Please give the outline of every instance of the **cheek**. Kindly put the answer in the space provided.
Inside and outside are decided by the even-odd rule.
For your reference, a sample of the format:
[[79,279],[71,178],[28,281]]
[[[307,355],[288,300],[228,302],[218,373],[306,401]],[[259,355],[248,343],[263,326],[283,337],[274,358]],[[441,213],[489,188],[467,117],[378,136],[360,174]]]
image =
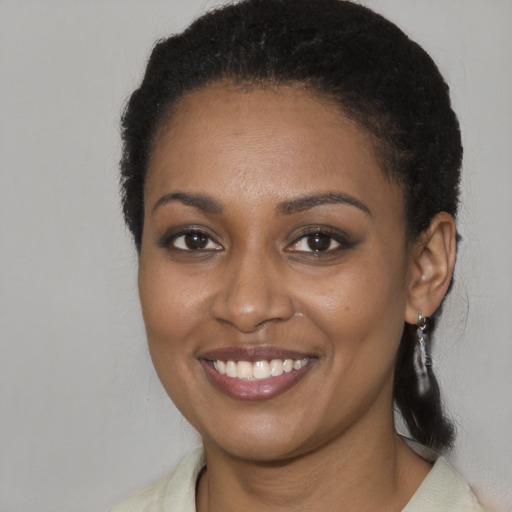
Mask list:
[[342,345],[354,351],[363,351],[365,344],[373,345],[371,350],[394,352],[390,348],[398,345],[403,327],[407,292],[403,255],[397,254],[395,258],[386,257],[361,260],[356,264],[346,268],[341,268],[331,274],[320,279],[310,279],[300,287],[298,302],[304,313],[334,344],[339,340]]
[[[205,317],[201,312],[201,297],[196,287],[190,286],[190,280],[184,278],[182,273],[170,271],[169,260],[156,258],[142,258],[139,268],[138,282],[140,299],[150,354],[157,374],[163,386],[178,408],[186,415],[188,404],[192,402],[190,384],[196,381],[190,362],[193,358],[193,344],[186,342],[196,327],[199,319]],[[183,383],[189,383],[186,387]]]
[[[198,286],[198,282],[185,276],[183,271],[177,272],[166,258],[151,258],[141,259],[138,279],[139,295],[144,319],[148,333],[158,338],[163,337],[170,343],[179,333],[183,333],[192,327],[200,316],[203,303],[204,288]],[[150,342],[156,341],[150,338]]]
[[[382,273],[382,269],[364,265],[364,267],[345,272],[341,271],[324,282],[313,279],[308,287],[310,292],[301,295],[301,303],[304,313],[308,318],[312,334],[321,333],[322,345],[325,349],[325,373],[335,376],[331,387],[326,387],[327,397],[325,401],[329,408],[334,405],[334,410],[361,411],[384,389],[389,389],[393,378],[396,356],[403,329],[406,297],[405,281],[388,266],[386,275]],[[325,415],[331,414],[326,410]]]
[[160,263],[158,258],[148,260],[142,259],[139,269],[139,277],[138,282],[140,299],[150,353],[157,373],[169,394],[174,386],[172,382],[174,376],[180,374],[186,366],[186,362],[192,355],[191,345],[185,342],[198,319],[202,317],[199,306],[200,297],[196,290],[186,284],[190,281],[185,279],[176,272],[170,272],[168,261]]

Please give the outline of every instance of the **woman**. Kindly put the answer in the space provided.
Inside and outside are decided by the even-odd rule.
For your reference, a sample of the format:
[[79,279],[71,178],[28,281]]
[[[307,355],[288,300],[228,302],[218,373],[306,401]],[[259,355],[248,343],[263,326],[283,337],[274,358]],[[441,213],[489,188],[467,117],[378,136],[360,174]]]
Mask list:
[[[174,472],[128,499],[114,511],[344,510],[415,511],[425,510],[472,511],[482,510],[466,484],[434,451],[449,448],[454,432],[443,411],[429,353],[429,339],[442,301],[450,287],[456,255],[456,216],[462,151],[457,120],[450,106],[447,87],[430,57],[391,23],[361,5],[335,0],[247,0],[203,16],[182,34],[160,42],[153,51],[141,87],[133,93],[123,118],[122,180],[124,212],[139,254],[139,290],[151,355],[160,380],[178,408],[201,435],[204,445],[186,458]],[[396,403],[416,443],[395,434],[393,407]]]

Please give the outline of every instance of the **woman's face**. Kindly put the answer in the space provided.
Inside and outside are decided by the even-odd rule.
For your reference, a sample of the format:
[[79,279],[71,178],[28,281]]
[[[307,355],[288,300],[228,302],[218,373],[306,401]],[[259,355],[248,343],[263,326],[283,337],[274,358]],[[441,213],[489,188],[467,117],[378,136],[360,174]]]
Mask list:
[[181,100],[168,125],[160,133],[151,159],[145,193],[145,216],[139,274],[140,296],[152,359],[163,385],[179,409],[209,444],[243,459],[275,460],[302,454],[336,440],[349,430],[366,436],[391,426],[394,360],[403,327],[409,284],[409,259],[405,237],[404,203],[400,188],[383,175],[369,137],[328,104],[306,92],[290,87],[242,90],[218,83],[189,94]]

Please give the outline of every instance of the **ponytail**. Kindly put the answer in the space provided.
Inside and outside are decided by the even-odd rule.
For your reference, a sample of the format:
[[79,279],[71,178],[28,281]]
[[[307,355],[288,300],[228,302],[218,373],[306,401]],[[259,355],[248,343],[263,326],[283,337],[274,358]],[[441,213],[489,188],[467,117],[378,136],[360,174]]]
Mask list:
[[[419,345],[416,332],[416,325],[405,324],[404,330],[398,353],[394,389],[394,400],[407,426],[412,437],[424,445],[437,450],[449,450],[453,444],[455,433],[454,427],[450,420],[444,414],[438,382],[430,365],[422,366],[422,375],[419,375],[417,358],[421,356],[419,352]],[[425,335],[434,330],[435,320],[431,316]]]

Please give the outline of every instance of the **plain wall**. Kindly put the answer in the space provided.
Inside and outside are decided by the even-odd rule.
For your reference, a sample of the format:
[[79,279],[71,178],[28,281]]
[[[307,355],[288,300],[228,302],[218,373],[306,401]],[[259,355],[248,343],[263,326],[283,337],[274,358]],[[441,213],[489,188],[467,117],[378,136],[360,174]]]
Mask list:
[[[0,0],[0,480],[0,511],[5,512],[99,512],[171,468],[199,440],[167,398],[152,370],[139,309],[136,282],[137,258],[122,222],[117,192],[119,151],[118,119],[126,97],[137,84],[154,40],[184,27],[213,2],[172,0]],[[462,235],[455,287],[446,306],[434,354],[449,411],[458,423],[458,441],[450,460],[473,486],[490,511],[512,510],[512,378],[511,365],[512,263],[512,69],[512,2],[508,0],[376,0],[364,2],[392,19],[432,54],[451,86],[455,108],[459,114],[465,147],[463,204],[458,226]]]

